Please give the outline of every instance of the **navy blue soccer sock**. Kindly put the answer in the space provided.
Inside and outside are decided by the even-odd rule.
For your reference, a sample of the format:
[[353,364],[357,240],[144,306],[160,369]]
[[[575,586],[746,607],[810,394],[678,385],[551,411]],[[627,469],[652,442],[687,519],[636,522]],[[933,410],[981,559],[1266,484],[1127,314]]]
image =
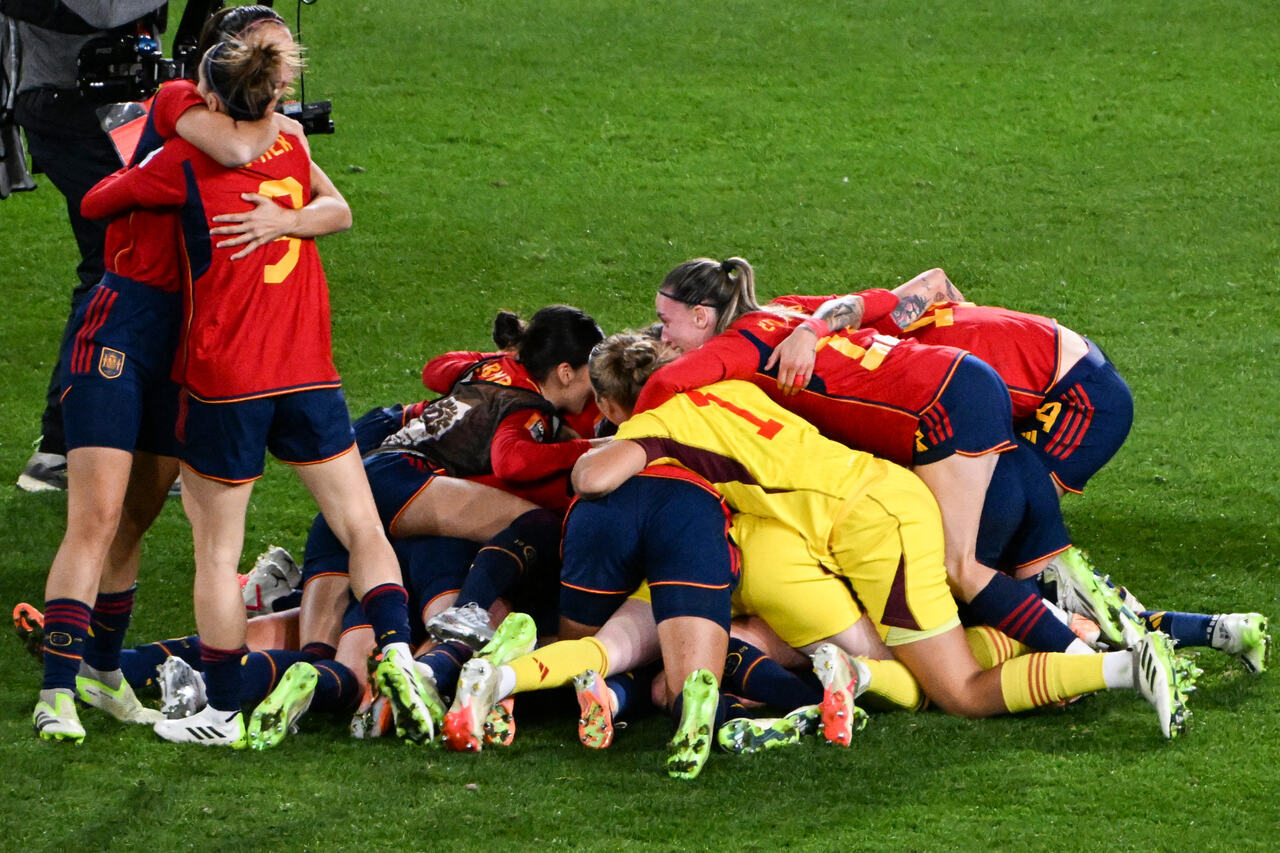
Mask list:
[[462,642],[451,641],[437,645],[428,652],[415,658],[419,662],[425,664],[431,668],[436,688],[440,696],[452,696],[455,691],[461,668],[473,656],[473,651]]
[[722,682],[722,689],[742,697],[788,711],[800,706],[820,703],[824,697],[821,683],[811,670],[797,673],[787,670],[761,650],[747,642],[731,637]]
[[355,711],[361,699],[361,691],[356,676],[348,667],[331,659],[314,661],[318,677],[311,705],[311,710],[335,713],[350,713]]
[[385,583],[377,586],[367,592],[360,602],[364,613],[375,633],[378,649],[384,649],[391,643],[411,643],[408,609],[408,593],[402,585],[393,583]]
[[1006,574],[997,572],[985,588],[969,602],[985,624],[995,628],[1038,651],[1049,652],[1063,652],[1077,639],[1076,635],[1045,606],[1042,598],[1028,592],[1022,584]]
[[41,689],[61,689],[74,690],[76,677],[83,657],[87,638],[89,633],[92,610],[87,603],[68,598],[46,600],[44,610],[44,676]]
[[533,569],[554,564],[559,551],[560,521],[556,514],[546,509],[535,509],[522,514],[486,543],[477,553],[457,598],[455,607],[474,602],[486,610],[499,598],[507,595],[521,578]]
[[325,658],[317,655],[315,647],[319,647],[321,654],[332,647],[318,643],[300,650],[271,650],[250,652],[244,655],[241,665],[239,696],[241,705],[247,707],[256,706],[276,687],[288,668],[298,662],[314,663]]
[[1216,617],[1212,615],[1171,611],[1143,611],[1137,615],[1146,623],[1149,629],[1165,633],[1173,639],[1178,647],[1211,647],[1212,631]]
[[246,656],[248,650],[245,646],[235,649],[218,649],[201,642],[201,652],[209,706],[219,711],[231,712],[240,710],[241,659]]
[[135,586],[121,592],[111,593],[98,593],[92,612],[92,632],[85,645],[84,660],[90,667],[101,672],[111,672],[120,668],[120,658],[127,629],[130,623],[136,590]]
[[179,657],[198,671],[203,670],[198,634],[185,637],[144,644],[131,649],[123,649],[120,654],[119,665],[126,680],[135,690],[155,686],[159,668],[168,657]]

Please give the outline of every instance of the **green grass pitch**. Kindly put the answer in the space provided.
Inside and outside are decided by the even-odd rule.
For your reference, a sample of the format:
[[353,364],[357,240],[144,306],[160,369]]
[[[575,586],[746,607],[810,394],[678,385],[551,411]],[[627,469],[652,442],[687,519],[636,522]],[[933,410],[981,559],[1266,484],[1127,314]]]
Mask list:
[[[477,0],[323,1],[302,13],[311,66],[305,95],[333,100],[337,134],[313,139],[313,154],[352,203],[355,228],[320,243],[333,295],[335,346],[352,410],[421,397],[420,365],[440,350],[485,347],[493,311],[567,301],[593,313],[608,331],[649,323],[659,277],[687,257],[742,255],[756,265],[761,295],[891,286],[938,265],[973,299],[1051,315],[1101,342],[1133,387],[1138,412],[1123,451],[1065,511],[1077,542],[1150,605],[1198,611],[1260,610],[1280,620],[1277,379],[1280,375],[1280,213],[1273,184],[1280,167],[1276,66],[1280,29],[1267,4],[1222,0],[838,2]],[[0,848],[12,850],[468,849],[966,850],[1271,849],[1280,835],[1280,695],[1275,672],[1253,678],[1219,654],[1205,651],[1188,734],[1166,744],[1144,702],[1125,693],[1091,697],[1067,709],[972,723],[932,713],[876,716],[848,751],[811,744],[739,760],[717,753],[694,784],[668,781],[661,765],[667,724],[655,719],[627,729],[606,755],[577,747],[571,698],[562,715],[525,725],[511,749],[467,755],[348,739],[341,724],[308,717],[302,735],[263,755],[174,747],[87,711],[88,738],[79,749],[39,743],[29,724],[39,672],[15,641],[0,644]],[[11,483],[29,454],[76,260],[61,198],[42,177],[39,191],[0,201],[0,373],[0,476]],[[44,576],[62,532],[65,498],[0,489],[0,604],[42,600]],[[133,638],[158,639],[190,630],[190,532],[175,502],[148,539]],[[274,463],[252,500],[245,561],[272,542],[299,553],[313,509],[296,480]]]

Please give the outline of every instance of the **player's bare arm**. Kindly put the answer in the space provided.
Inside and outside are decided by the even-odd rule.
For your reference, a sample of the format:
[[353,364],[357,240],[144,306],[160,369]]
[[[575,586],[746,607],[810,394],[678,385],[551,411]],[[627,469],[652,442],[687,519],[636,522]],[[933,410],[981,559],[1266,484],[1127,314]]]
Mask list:
[[964,296],[940,268],[934,268],[918,275],[892,291],[900,300],[891,315],[899,329],[905,329],[921,317],[930,306],[939,302],[964,302]]
[[777,384],[780,390],[789,395],[797,393],[806,385],[812,375],[818,341],[823,335],[846,328],[858,328],[864,315],[865,307],[863,298],[855,293],[825,301],[814,313],[811,319],[798,327],[770,354],[765,366],[766,371],[776,364],[778,368]]

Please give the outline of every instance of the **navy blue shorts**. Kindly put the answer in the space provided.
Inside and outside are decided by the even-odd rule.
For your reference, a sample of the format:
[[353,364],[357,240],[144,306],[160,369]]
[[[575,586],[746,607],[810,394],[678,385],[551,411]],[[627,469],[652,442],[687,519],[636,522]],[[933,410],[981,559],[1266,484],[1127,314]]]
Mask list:
[[365,470],[382,523],[389,536],[395,536],[395,522],[402,511],[440,472],[423,458],[414,454],[398,451],[384,451],[368,457],[364,460]]
[[357,419],[353,424],[358,450],[362,456],[376,448],[388,437],[401,429],[404,425],[404,406],[399,403],[389,407],[374,408]]
[[648,580],[656,622],[678,616],[697,616],[715,621],[727,630],[730,617],[730,597],[737,583],[737,559],[727,531],[727,518],[718,498],[695,484],[672,478],[636,476],[602,499],[575,501],[565,521],[560,603],[561,617],[590,626],[601,626],[642,582]]
[[1012,426],[1012,405],[1007,386],[993,368],[971,354],[967,354],[957,363],[955,372],[936,402],[921,415],[916,434],[913,465],[922,465],[939,461],[956,453],[973,456],[1002,451],[1012,446],[1015,438]]
[[1015,428],[1036,454],[1058,484],[1065,490],[1077,493],[1082,492],[1088,480],[1112,458],[1126,439],[1133,423],[1134,409],[1131,391],[1114,366],[1096,344],[1089,342],[1089,352],[1049,390],[1043,403],[1034,414],[1016,423]]
[[978,532],[976,554],[979,562],[989,567],[1009,572],[1064,551],[1071,543],[1061,512],[1057,493],[1048,472],[1028,445],[1020,441],[1015,449],[1000,455],[987,491]]
[[232,402],[206,402],[184,392],[179,417],[179,436],[182,441],[182,460],[197,473],[208,478],[234,483],[250,482],[263,474],[266,450],[282,462],[298,465],[317,463],[335,458],[354,446],[354,437],[343,393],[339,388],[301,391]]
[[68,448],[107,447],[131,451],[136,449],[167,456],[178,456],[179,446],[175,434],[179,388],[170,378],[182,305],[180,293],[170,293],[108,272],[77,308],[70,325],[74,332],[66,338],[61,355],[62,415]]

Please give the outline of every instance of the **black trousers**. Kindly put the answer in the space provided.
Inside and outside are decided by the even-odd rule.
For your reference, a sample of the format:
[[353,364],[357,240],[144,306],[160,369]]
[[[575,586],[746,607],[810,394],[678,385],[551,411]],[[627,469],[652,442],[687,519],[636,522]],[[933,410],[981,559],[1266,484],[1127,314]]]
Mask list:
[[[92,106],[83,105],[84,120],[62,124],[81,131],[73,135],[60,135],[47,123],[40,121],[39,102],[28,101],[20,106],[28,107],[30,111],[19,110],[19,119],[23,124],[34,169],[45,173],[58,191],[65,197],[71,226],[81,258],[77,268],[78,282],[72,291],[68,315],[46,395],[46,405],[42,417],[42,437],[39,449],[44,452],[66,454],[66,447],[59,399],[61,395],[61,356],[63,345],[73,332],[70,326],[71,317],[85,298],[90,288],[101,280],[104,272],[104,248],[107,221],[86,220],[80,213],[81,199],[95,184],[121,167],[122,163],[112,142],[105,132],[84,132],[85,125],[97,125]],[[59,104],[59,114],[67,108]]]

